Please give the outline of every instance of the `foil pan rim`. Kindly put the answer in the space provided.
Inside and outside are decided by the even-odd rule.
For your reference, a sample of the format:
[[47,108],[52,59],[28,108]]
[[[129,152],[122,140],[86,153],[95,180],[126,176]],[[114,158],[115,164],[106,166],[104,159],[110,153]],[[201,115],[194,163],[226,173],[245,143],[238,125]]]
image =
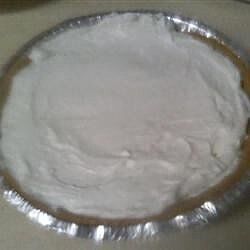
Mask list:
[[[60,220],[34,207],[20,195],[5,184],[2,177],[0,175],[0,191],[2,191],[4,199],[14,206],[31,220],[47,228],[72,237],[78,237],[92,239],[96,241],[109,240],[116,240],[142,238],[146,238],[151,237],[161,232],[165,232],[173,230],[180,230],[192,227],[205,225],[227,213],[232,207],[245,197],[248,197],[250,193],[250,171],[232,188],[224,193],[221,197],[215,200],[209,200],[205,202],[200,206],[189,212],[180,214],[169,220],[160,222],[149,221],[145,223],[134,225],[117,227],[102,225],[93,226],[91,225],[80,225]],[[0,77],[15,61],[15,60],[28,52],[32,48],[39,43],[60,33],[68,29],[94,24],[103,18],[110,15],[131,13],[140,15],[145,14],[160,15],[164,17],[166,22],[171,24],[176,31],[185,32],[194,32],[199,34],[208,38],[213,38],[228,46],[233,52],[247,63],[250,64],[250,55],[222,33],[197,20],[168,12],[164,11],[142,11],[119,11],[76,17],[62,22],[46,31],[41,33],[24,45],[9,61],[0,71]]]

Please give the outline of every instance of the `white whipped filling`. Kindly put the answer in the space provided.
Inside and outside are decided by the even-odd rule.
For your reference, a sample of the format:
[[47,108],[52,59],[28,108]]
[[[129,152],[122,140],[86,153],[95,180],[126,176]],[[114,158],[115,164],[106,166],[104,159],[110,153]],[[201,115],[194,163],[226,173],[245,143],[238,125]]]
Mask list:
[[48,41],[42,43],[30,53],[31,64],[14,77],[10,95],[4,109],[1,124],[1,149],[6,167],[19,182],[24,190],[54,208],[63,208],[73,213],[108,218],[138,218],[158,213],[180,200],[197,195],[214,185],[236,168],[239,154],[240,141],[245,132],[247,117],[243,93],[240,87],[240,74],[236,67],[226,58],[201,42],[194,40],[191,36],[171,31],[164,23],[163,18],[153,19],[150,15],[144,14],[139,17],[133,14],[111,15],[92,27],[84,27],[67,31]]

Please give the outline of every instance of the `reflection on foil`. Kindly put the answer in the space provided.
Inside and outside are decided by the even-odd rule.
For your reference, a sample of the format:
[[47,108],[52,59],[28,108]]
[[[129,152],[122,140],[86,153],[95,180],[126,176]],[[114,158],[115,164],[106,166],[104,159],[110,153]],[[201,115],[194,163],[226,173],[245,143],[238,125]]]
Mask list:
[[[250,175],[246,175],[233,189],[227,191],[223,196],[216,200],[204,202],[201,206],[187,213],[178,215],[168,221],[156,222],[149,222],[142,224],[128,226],[116,227],[101,225],[96,226],[84,225],[77,225],[73,223],[62,221],[34,207],[27,201],[22,198],[19,194],[12,190],[3,182],[3,179],[0,175],[0,187],[3,191],[3,195],[6,200],[17,208],[21,212],[25,214],[29,219],[47,228],[66,235],[92,239],[98,242],[105,239],[114,240],[142,238],[146,238],[151,237],[160,232],[166,232],[171,230],[184,229],[194,226],[200,226],[209,223],[227,212],[232,206],[236,204],[244,197],[250,197]],[[250,60],[245,52],[222,34],[195,20],[163,12],[145,11],[143,12],[129,12],[137,14],[146,13],[156,18],[160,16],[164,16],[166,21],[166,25],[170,25],[175,30],[181,32],[190,32],[199,34],[208,38],[214,38],[227,46],[246,62],[250,62]],[[96,16],[78,17],[64,22],[38,36],[25,45],[11,60],[6,66],[6,69],[18,58],[27,53],[33,47],[39,43],[61,33],[68,29],[75,28],[88,25],[92,25],[98,22],[104,17],[111,14],[111,13]],[[121,14],[126,12],[117,12]],[[4,75],[5,68],[2,72]]]

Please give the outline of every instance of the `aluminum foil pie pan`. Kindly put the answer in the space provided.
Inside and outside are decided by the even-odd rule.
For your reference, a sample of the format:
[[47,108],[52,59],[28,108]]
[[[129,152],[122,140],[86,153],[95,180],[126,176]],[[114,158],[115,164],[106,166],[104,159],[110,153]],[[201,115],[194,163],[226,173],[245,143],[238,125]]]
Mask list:
[[[87,225],[78,224],[60,220],[49,214],[35,207],[28,201],[15,191],[4,181],[4,177],[0,177],[0,190],[6,200],[33,221],[47,228],[66,235],[92,239],[96,241],[100,241],[105,239],[114,240],[141,238],[150,237],[158,233],[173,230],[179,230],[195,226],[199,226],[207,224],[220,217],[226,214],[233,206],[238,204],[241,200],[250,196],[250,173],[248,172],[234,187],[228,190],[220,197],[214,200],[207,200],[200,206],[186,213],[180,214],[166,221],[149,221],[145,223],[127,226]],[[40,43],[69,29],[73,29],[79,27],[92,25],[98,22],[107,15],[127,13],[132,13],[139,15],[146,12],[156,18],[160,16],[165,18],[166,25],[170,25],[175,31],[197,34],[206,38],[212,38],[220,43],[225,45],[242,60],[247,64],[250,64],[250,59],[247,53],[223,34],[194,19],[184,17],[167,12],[149,11],[130,11],[128,12],[116,12],[78,17],[65,21],[46,31],[40,34],[25,45],[14,55],[1,71],[0,79],[10,67],[14,64],[16,60],[24,55],[35,46]]]

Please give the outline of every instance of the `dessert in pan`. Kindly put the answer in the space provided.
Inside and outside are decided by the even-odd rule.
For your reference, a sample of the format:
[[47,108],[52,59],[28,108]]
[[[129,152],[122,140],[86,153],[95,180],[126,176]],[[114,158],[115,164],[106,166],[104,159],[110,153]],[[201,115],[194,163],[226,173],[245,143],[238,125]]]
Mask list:
[[249,143],[246,136],[249,105],[247,94],[250,85],[249,76],[249,66],[227,47],[215,40],[192,34],[177,32],[167,23],[164,15],[153,15],[146,13],[121,13],[106,16],[91,25],[68,29],[33,46],[26,55],[18,58],[2,77],[1,134],[0,146],[2,159],[1,172],[9,186],[36,207],[62,220],[79,224],[116,226],[133,225],[149,221],[163,221],[195,208],[205,201],[214,199],[233,186],[248,171],[249,153]]

